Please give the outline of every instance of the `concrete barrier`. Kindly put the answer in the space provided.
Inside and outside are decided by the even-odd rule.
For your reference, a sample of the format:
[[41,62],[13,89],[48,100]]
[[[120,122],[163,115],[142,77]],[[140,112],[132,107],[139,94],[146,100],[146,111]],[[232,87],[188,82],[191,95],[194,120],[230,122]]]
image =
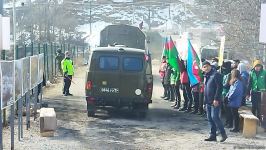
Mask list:
[[41,136],[47,137],[54,136],[54,132],[55,132],[57,125],[56,114],[54,110],[54,108],[41,108],[40,113],[40,130]]

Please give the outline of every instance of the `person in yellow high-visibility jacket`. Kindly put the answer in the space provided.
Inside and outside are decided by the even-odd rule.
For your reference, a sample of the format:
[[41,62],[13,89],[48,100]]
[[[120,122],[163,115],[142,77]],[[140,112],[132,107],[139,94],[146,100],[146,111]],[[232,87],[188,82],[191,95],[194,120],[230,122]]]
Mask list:
[[61,65],[64,75],[64,83],[63,92],[64,96],[72,96],[72,94],[70,94],[69,89],[71,84],[72,78],[74,74],[74,69],[73,62],[70,58],[70,52],[66,51],[65,54],[65,58],[61,61]]

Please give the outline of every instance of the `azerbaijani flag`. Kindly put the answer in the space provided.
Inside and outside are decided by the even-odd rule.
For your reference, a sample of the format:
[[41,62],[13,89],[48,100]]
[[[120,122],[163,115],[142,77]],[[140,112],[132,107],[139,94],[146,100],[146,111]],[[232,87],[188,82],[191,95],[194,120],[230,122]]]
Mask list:
[[165,56],[167,60],[171,67],[175,69],[177,72],[179,76],[180,72],[180,65],[179,65],[181,62],[179,58],[177,49],[170,35],[169,39],[167,36],[165,39],[164,50],[163,48],[162,56]]
[[168,56],[168,61],[171,67],[175,69],[179,74],[180,72],[180,68],[178,63],[179,59],[178,52],[176,47],[170,35],[170,38],[167,39]]
[[187,65],[187,71],[191,86],[194,86],[199,83],[203,81],[203,76],[200,68],[201,64],[200,66],[200,60],[190,41],[189,39],[188,42],[188,48]]
[[162,58],[164,56],[168,58],[168,55],[169,49],[167,41],[168,41],[168,37],[166,37],[164,42],[164,46],[162,54]]

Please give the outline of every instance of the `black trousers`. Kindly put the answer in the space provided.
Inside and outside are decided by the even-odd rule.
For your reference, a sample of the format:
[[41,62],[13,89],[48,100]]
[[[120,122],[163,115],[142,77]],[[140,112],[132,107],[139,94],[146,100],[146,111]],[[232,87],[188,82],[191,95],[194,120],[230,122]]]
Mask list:
[[228,98],[224,98],[224,104],[223,108],[224,106],[225,118],[225,124],[231,127],[232,125],[233,127],[233,118],[232,114],[231,107],[228,106]]
[[252,113],[256,116],[257,116],[260,121],[261,121],[261,92],[252,92],[251,95],[252,109]]
[[64,76],[64,81],[63,94],[69,94],[69,89],[71,84],[72,76],[73,75],[69,75],[65,77]]
[[193,101],[192,93],[191,92],[191,88],[189,84],[183,84],[183,95],[185,102],[184,100],[184,104],[183,108],[190,110],[191,110],[192,105]]
[[171,98],[172,94],[171,89],[171,85],[169,84],[165,84],[166,94],[166,98],[169,99]]
[[175,100],[177,105],[180,106],[181,101],[180,88],[180,83],[177,83],[175,86]]
[[162,81],[162,85],[164,90],[163,97],[167,97],[167,93],[166,86]]
[[193,96],[194,104],[194,111],[197,112],[199,111],[199,98],[200,96],[198,91],[196,92],[192,92]]
[[205,93],[201,92],[199,94],[199,112],[202,113],[204,112],[204,107],[203,109],[204,101],[204,94]]
[[233,129],[238,130],[239,130],[239,117],[238,108],[236,108],[230,107],[232,118],[234,124]]

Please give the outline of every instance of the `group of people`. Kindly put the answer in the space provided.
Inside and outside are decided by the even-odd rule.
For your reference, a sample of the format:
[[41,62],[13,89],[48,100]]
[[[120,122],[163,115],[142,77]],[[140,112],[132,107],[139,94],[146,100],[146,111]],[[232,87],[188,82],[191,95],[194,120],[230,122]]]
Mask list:
[[[186,67],[186,62],[182,60],[180,64],[179,63],[180,73],[169,65],[165,56],[163,56],[159,72],[161,79],[162,85],[164,89],[164,94],[160,97],[165,100],[174,101],[174,103],[172,107],[181,111],[190,112],[194,114],[204,115],[203,102],[203,83],[199,84],[195,86],[191,87]],[[181,98],[180,89],[184,90],[183,91],[182,93],[184,100],[183,105],[181,105]],[[194,102],[194,107],[192,108],[193,104]],[[201,68],[196,68],[199,69]]]
[[[206,114],[211,129],[210,136],[204,141],[217,141],[216,136],[218,128],[222,137],[220,141],[223,142],[228,138],[224,127],[231,128],[230,132],[239,132],[239,117],[238,110],[241,106],[246,105],[246,100],[251,99],[252,105],[252,113],[262,122],[261,113],[261,92],[266,91],[266,73],[260,60],[255,60],[253,64],[252,69],[248,72],[247,66],[239,60],[229,61],[225,61],[222,66],[218,66],[218,59],[215,58],[211,61],[202,60],[201,68],[195,68],[201,70],[204,78],[197,85],[191,86],[190,83],[186,67],[186,62],[183,61],[179,64],[180,68],[180,74],[167,62],[167,58],[163,56],[159,71],[164,91],[162,98],[166,100],[174,101],[173,108],[178,110],[192,113],[202,115]],[[183,105],[181,103],[180,87],[182,90],[184,100]],[[225,120],[224,124],[220,117],[222,110]]]

